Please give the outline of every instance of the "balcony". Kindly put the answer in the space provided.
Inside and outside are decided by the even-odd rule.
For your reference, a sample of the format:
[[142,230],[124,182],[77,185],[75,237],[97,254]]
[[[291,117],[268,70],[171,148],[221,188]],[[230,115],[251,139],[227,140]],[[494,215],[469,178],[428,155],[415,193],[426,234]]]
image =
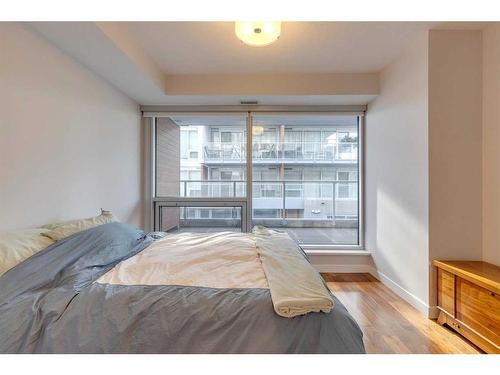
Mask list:
[[[274,181],[257,181],[253,182],[252,225],[260,225],[285,231],[299,244],[330,246],[335,245],[358,245],[358,218],[357,181]],[[241,207],[225,207],[203,206],[202,202],[199,206],[187,206],[163,207],[160,211],[160,229],[171,233],[192,232],[242,231]],[[245,180],[227,181],[184,180],[180,182],[180,197],[215,198],[240,198],[245,196],[246,184]]]
[[[300,228],[305,227],[325,228],[338,227],[353,228],[357,226],[358,198],[357,181],[254,181],[253,186],[253,223],[272,227],[276,226]],[[211,198],[244,197],[246,193],[246,181],[242,180],[228,181],[180,180],[180,197],[202,197]],[[207,213],[183,217],[187,226],[191,220],[191,226],[203,225],[203,221],[210,220],[214,223],[221,219],[235,219],[234,215],[228,209],[226,217],[212,218],[209,208]]]
[[[332,163],[353,163],[357,161],[358,153],[357,143],[349,142],[327,143],[311,142],[260,143],[253,144],[253,163],[288,163],[292,162],[309,163],[325,162]],[[246,143],[232,143],[210,142],[204,145],[203,152],[203,159],[205,163],[244,163],[246,160]]]

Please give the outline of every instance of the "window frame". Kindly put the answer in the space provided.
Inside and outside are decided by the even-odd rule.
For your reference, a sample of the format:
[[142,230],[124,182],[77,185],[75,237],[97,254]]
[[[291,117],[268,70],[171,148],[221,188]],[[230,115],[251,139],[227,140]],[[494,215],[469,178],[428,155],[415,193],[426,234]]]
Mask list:
[[[234,115],[238,113],[247,115],[247,123],[245,144],[247,145],[247,153],[251,155],[253,139],[251,130],[253,126],[252,114],[266,113],[276,115],[282,114],[329,115],[352,115],[357,117],[358,125],[357,157],[358,165],[358,197],[357,201],[358,207],[358,244],[347,245],[339,244],[320,245],[322,244],[300,245],[304,250],[315,254],[323,254],[334,253],[340,250],[365,250],[365,234],[364,223],[365,219],[364,202],[364,155],[365,151],[364,138],[365,107],[361,106],[346,106],[345,111],[336,109],[328,111],[323,109],[319,110],[288,110],[284,111],[278,110],[274,111],[272,106],[259,106],[259,109],[254,109],[247,111],[238,110],[240,106],[235,106],[234,111],[230,110],[230,106],[223,106],[224,110],[218,111],[215,105],[210,111],[203,110],[197,111],[194,106],[185,111],[169,111],[168,106],[164,106],[165,111],[152,113],[143,110],[145,126],[148,156],[146,162],[148,169],[146,187],[147,196],[146,220],[146,229],[152,229],[155,222],[155,205],[161,201],[165,201],[166,197],[156,197],[156,170],[157,166],[156,143],[156,118],[190,114],[202,115],[217,114],[227,114]],[[251,191],[253,182],[252,173],[252,162],[246,164],[247,174],[247,196],[243,198],[237,198],[238,201],[246,201],[246,225],[247,231],[251,225],[252,216],[252,196]],[[211,198],[208,202],[213,202],[219,198]],[[229,198],[220,198],[227,202]],[[175,199],[182,199],[185,197],[178,197]],[[304,105],[298,108],[306,108]],[[249,159],[247,154],[247,161],[254,158]]]
[[230,208],[239,207],[241,211],[241,232],[245,232],[248,226],[247,221],[248,213],[247,215],[248,208],[246,199],[240,198],[232,198],[228,199],[224,198],[215,198],[209,199],[205,198],[165,197],[156,197],[152,199],[154,220],[153,221],[154,225],[152,230],[156,231],[160,231],[162,222],[161,217],[161,210],[163,207],[180,208],[184,207],[185,208]]

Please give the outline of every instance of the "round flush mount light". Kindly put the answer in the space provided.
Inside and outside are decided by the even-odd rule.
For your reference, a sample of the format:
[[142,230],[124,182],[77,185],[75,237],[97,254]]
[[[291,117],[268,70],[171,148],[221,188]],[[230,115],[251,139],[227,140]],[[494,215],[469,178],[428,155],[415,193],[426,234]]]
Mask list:
[[262,135],[264,131],[264,127],[260,126],[253,126],[252,130],[252,134],[257,136]]
[[273,21],[242,21],[235,23],[235,32],[238,38],[246,44],[252,46],[265,46],[273,43],[279,38],[281,31],[281,22]]

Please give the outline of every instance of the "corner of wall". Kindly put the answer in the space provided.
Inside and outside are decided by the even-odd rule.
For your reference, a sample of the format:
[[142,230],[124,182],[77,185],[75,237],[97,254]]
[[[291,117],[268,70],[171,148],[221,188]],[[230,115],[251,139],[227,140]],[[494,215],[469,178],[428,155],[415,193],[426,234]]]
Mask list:
[[422,283],[422,275],[428,274],[428,82],[428,32],[422,32],[407,46],[403,52],[380,73],[380,94],[368,107],[366,118],[366,173],[365,177],[366,237],[367,246],[372,252],[374,263],[371,273],[396,293],[426,315],[429,309],[426,303],[428,296],[428,283]]
[[500,266],[500,223],[500,201],[498,193],[500,189],[500,110],[498,104],[500,100],[500,23],[491,23],[483,30],[482,41],[482,65],[483,69],[482,82],[482,180],[482,201],[483,207],[482,224],[482,260]]

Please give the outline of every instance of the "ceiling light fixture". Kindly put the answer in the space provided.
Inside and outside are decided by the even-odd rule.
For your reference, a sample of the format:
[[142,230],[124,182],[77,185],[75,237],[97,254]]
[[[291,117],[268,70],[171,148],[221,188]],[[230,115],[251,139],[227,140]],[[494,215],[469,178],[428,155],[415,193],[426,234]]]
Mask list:
[[258,126],[254,125],[252,129],[252,134],[257,136],[262,135],[264,131],[264,127],[260,126]]
[[235,32],[238,38],[246,44],[252,46],[265,46],[273,43],[280,37],[281,29],[281,22],[259,21],[242,21],[235,23]]

